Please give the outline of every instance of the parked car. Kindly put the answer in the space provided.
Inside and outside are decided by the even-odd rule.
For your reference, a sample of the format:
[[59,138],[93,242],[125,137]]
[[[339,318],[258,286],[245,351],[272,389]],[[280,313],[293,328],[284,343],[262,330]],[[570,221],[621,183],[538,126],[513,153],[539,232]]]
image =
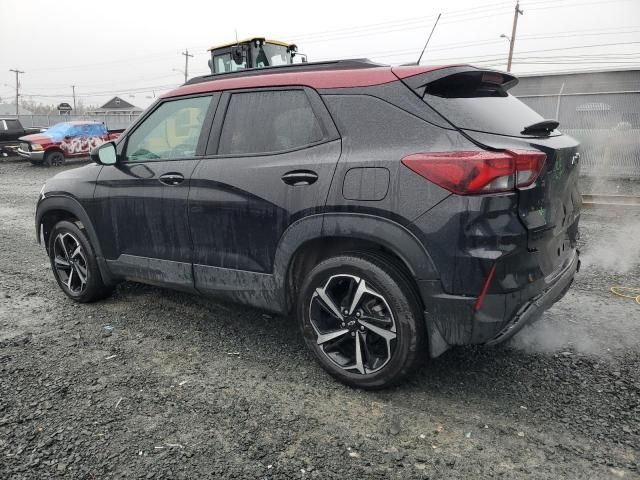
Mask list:
[[63,292],[78,303],[104,299],[122,279],[221,297],[298,318],[306,343],[325,370],[344,383],[363,388],[383,388],[406,377],[425,354],[435,357],[454,345],[503,343],[565,294],[580,264],[576,246],[581,199],[577,186],[579,166],[576,142],[507,92],[518,81],[511,74],[470,67],[380,66],[359,60],[279,67],[196,79],[158,99],[116,142],[108,142],[93,151],[94,164],[53,176],[43,187],[36,211],[36,229],[48,252],[55,277]]
[[20,138],[19,155],[30,160],[34,164],[44,164],[48,166],[62,165],[68,158],[87,157],[92,149],[108,141],[115,140],[122,130],[113,130],[109,131],[103,123],[94,121],[71,121],[56,124],[43,132],[24,136]]
[[15,118],[0,118],[0,156],[6,156],[15,154],[19,144],[19,138],[26,135],[37,133],[42,131],[43,129],[39,127],[29,128],[24,128],[19,119],[14,117]]

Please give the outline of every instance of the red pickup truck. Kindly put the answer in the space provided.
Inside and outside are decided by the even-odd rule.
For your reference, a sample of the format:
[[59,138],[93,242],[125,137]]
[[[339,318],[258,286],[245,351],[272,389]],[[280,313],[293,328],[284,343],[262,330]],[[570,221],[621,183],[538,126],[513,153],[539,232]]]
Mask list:
[[92,149],[108,141],[115,140],[123,130],[108,130],[102,122],[82,121],[71,121],[57,124],[40,133],[28,135],[19,138],[20,144],[17,152],[21,156],[28,159],[34,164],[44,164],[48,166],[62,165],[67,158],[83,157],[88,156]]

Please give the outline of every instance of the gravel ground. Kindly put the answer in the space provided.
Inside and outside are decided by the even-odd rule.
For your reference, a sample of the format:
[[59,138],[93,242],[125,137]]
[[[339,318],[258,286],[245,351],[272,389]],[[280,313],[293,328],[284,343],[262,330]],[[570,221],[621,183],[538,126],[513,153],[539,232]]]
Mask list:
[[608,287],[614,284],[640,286],[639,250],[640,214],[633,210],[585,210],[582,223],[584,265],[571,292],[538,323],[522,332],[505,348],[458,348],[428,363],[407,384],[382,392],[363,392],[341,386],[324,373],[306,350],[294,319],[269,316],[247,308],[133,283],[122,284],[110,299],[91,305],[73,304],[56,286],[44,251],[34,240],[33,213],[38,192],[45,179],[61,169],[47,169],[16,161],[0,162],[0,478],[305,478],[334,479],[605,478],[640,478],[640,305],[609,294]]

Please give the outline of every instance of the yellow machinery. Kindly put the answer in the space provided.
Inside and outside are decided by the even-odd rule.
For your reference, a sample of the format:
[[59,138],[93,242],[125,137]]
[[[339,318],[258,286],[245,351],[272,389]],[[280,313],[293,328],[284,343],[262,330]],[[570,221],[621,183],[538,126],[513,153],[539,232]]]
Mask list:
[[212,58],[208,61],[212,74],[228,73],[240,70],[293,64],[295,56],[299,56],[302,63],[306,62],[306,55],[298,53],[296,45],[274,40],[268,40],[264,38],[257,37],[209,48]]

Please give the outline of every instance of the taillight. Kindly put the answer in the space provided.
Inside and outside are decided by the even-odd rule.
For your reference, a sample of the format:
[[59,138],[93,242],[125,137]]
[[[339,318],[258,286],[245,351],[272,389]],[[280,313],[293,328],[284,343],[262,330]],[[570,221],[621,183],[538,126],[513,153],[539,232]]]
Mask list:
[[402,163],[410,169],[428,180],[454,193],[462,195],[501,192],[508,191],[530,185],[536,180],[542,170],[546,157],[543,152],[526,150],[510,150],[501,152],[479,151],[468,151],[421,153],[408,155],[402,159]]

